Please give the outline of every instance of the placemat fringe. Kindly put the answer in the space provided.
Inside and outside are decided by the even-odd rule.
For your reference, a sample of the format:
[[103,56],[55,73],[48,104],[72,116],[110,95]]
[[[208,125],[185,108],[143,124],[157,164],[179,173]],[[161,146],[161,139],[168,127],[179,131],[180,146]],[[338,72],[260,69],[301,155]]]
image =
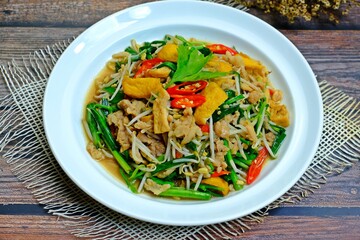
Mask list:
[[247,11],[250,10],[246,7],[240,4],[238,1],[234,0],[204,0],[204,1],[217,3],[232,7],[243,11]]
[[[205,239],[217,239],[213,236],[217,236],[219,235],[219,231],[218,233],[215,228],[209,226],[205,226],[203,231],[202,232],[202,237],[203,235]],[[194,235],[194,239],[196,239],[195,237]]]
[[19,122],[22,118],[21,113],[13,102],[11,95],[7,95],[1,99],[0,102],[1,115],[0,122],[0,152],[4,151],[5,146],[10,142],[17,138],[17,135],[13,132],[8,131],[8,129],[12,129],[16,126],[19,125],[20,128],[25,126],[26,122],[22,122],[22,124],[19,124]]

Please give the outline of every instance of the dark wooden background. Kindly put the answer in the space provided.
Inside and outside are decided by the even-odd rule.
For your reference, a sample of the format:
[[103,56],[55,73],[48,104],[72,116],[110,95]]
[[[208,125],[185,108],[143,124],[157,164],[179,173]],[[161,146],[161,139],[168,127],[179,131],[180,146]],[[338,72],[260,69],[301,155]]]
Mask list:
[[[54,1],[30,0],[0,0],[0,64],[4,64],[14,58],[18,59],[23,55],[36,50],[50,44],[76,36],[97,21],[112,13],[134,5],[150,1],[139,0],[127,1],[123,0],[101,1],[92,0],[74,1],[58,0]],[[263,223],[253,225],[251,230],[242,235],[245,239],[360,239],[360,166],[358,164],[339,175],[330,177],[325,185],[307,198],[298,203],[273,210]],[[249,11],[278,29],[295,44],[308,61],[319,80],[326,80],[349,95],[359,99],[360,91],[360,8],[353,8],[349,15],[340,19],[340,23],[335,25],[323,19],[307,22],[299,20],[292,24],[287,23],[286,19],[275,14],[271,15],[255,9]],[[4,159],[0,155],[0,239],[76,239],[56,217],[49,214],[38,204],[31,193],[13,174]],[[0,78],[0,98],[8,93],[4,81]]]

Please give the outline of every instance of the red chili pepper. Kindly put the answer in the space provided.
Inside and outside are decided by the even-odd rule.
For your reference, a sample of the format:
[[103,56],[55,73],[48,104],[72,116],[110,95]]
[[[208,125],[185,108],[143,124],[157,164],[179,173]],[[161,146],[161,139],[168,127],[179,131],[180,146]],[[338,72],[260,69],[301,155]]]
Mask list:
[[247,180],[246,178],[247,184],[250,184],[257,178],[261,171],[264,163],[268,156],[268,152],[266,148],[264,147],[259,151],[258,156],[254,159],[249,168],[247,175]]
[[187,96],[185,95],[173,94],[169,96],[172,98],[182,98]]
[[222,54],[226,54],[227,50],[231,55],[234,55],[238,53],[237,51],[232,48],[226,46],[222,44],[213,44],[205,46],[210,49],[213,53]]
[[152,59],[144,60],[140,65],[140,66],[134,76],[136,78],[140,76],[146,71],[163,62],[165,61],[159,58],[154,58]]
[[202,105],[206,100],[206,98],[204,96],[200,95],[188,95],[190,96],[185,96],[178,98],[173,99],[170,103],[172,108],[181,108],[192,107],[196,107]]
[[270,89],[269,87],[269,93],[271,97],[275,92],[275,90],[274,89]]
[[202,132],[206,132],[209,133],[210,129],[209,125],[207,124],[203,125],[199,125],[200,128]]
[[219,172],[213,172],[215,173],[211,174],[211,177],[218,177],[223,175],[227,175],[231,173],[230,172],[225,170],[223,170]]
[[184,155],[178,151],[175,151],[175,158],[180,158]]
[[170,96],[179,94],[182,95],[191,95],[196,93],[203,89],[207,86],[207,81],[201,80],[200,81],[190,82],[185,82],[174,86],[167,89],[167,91],[170,95]]

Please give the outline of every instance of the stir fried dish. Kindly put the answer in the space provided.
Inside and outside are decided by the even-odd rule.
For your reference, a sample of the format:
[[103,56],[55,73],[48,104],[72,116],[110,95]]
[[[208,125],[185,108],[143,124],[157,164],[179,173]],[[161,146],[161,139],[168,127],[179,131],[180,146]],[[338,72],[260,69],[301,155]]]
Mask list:
[[112,162],[115,170],[133,193],[145,192],[155,196],[188,199],[208,200],[214,197],[223,197],[234,191],[239,191],[246,185],[252,184],[258,177],[266,161],[276,159],[280,147],[286,136],[286,128],[289,124],[289,112],[282,102],[282,91],[274,87],[269,80],[270,71],[259,61],[234,48],[218,43],[211,43],[179,36],[166,35],[163,39],[150,42],[137,43],[134,39],[124,51],[114,54],[97,78],[86,102],[84,114],[84,125],[89,138],[87,149],[92,158],[100,162]]

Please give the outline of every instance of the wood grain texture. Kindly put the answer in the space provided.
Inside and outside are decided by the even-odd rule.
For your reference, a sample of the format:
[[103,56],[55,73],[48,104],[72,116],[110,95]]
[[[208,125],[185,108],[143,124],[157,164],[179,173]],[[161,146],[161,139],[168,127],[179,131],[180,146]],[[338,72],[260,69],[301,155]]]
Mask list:
[[325,185],[321,185],[321,188],[316,190],[306,198],[299,202],[295,204],[291,204],[291,206],[314,207],[360,207],[360,167],[358,163],[351,168],[339,175],[328,177],[328,181]]
[[[141,3],[154,2],[147,0],[134,0],[130,1],[124,0],[102,1],[92,0],[71,1],[61,0],[54,1],[34,0],[7,1],[2,0],[3,4],[0,4],[0,26],[26,26],[57,27],[88,27],[104,17],[121,10]],[[310,22],[305,21],[301,18],[297,19],[293,24],[289,24],[284,17],[274,14],[266,14],[263,10],[251,9],[248,11],[277,28],[286,29],[355,29],[359,30],[359,24],[360,8],[352,8],[349,14],[341,17],[339,24],[335,24],[323,17],[317,18]]]
[[[360,235],[360,229],[358,225],[360,217],[356,216],[346,217],[298,217],[294,216],[290,217],[284,217],[270,216],[265,218],[264,222],[260,224],[253,224],[249,226],[253,229],[242,234],[240,239],[247,239],[251,240],[262,239],[277,240],[284,239],[301,240],[306,239],[353,240]],[[69,233],[67,228],[53,217],[41,216],[22,216],[0,215],[0,240],[30,240],[34,239],[39,240],[53,240],[78,239]]]
[[72,235],[69,231],[62,223],[58,222],[56,217],[50,216],[22,216],[4,215],[0,215],[0,240],[28,240],[32,239],[43,240],[72,240],[79,239]]
[[60,0],[54,1],[32,0],[23,0],[19,1],[1,1],[5,3],[0,5],[0,26],[30,26],[53,27],[88,27],[97,21],[113,13],[132,6],[151,1],[141,0],[134,0],[130,1],[124,0],[102,1],[92,0],[72,1]]
[[[21,59],[23,55],[44,47],[78,35],[88,27],[104,17],[115,12],[137,4],[151,1],[139,0],[99,1],[95,0],[72,1],[58,0],[54,1],[34,0],[0,0],[0,64],[5,64],[13,59]],[[358,164],[340,175],[329,177],[327,183],[303,200],[294,204],[286,205],[279,211],[272,211],[270,216],[266,217],[263,223],[251,225],[252,230],[242,234],[243,239],[356,239],[360,234],[359,224],[360,220],[360,166]],[[308,61],[319,80],[326,80],[350,96],[360,99],[360,8],[354,8],[349,15],[342,18],[340,24],[335,25],[323,19],[307,22],[298,19],[294,24],[288,24],[284,18],[269,14],[265,14],[259,10],[251,9],[249,12],[266,21],[278,29],[288,38],[292,41]],[[0,240],[15,239],[76,239],[57,217],[38,211],[39,206],[30,191],[11,173],[10,167],[0,155]],[[8,91],[0,75],[0,97],[6,95]],[[5,213],[6,209],[1,207],[12,203],[11,209],[19,208],[19,212]],[[19,214],[24,207],[30,210]],[[328,209],[330,214],[325,214]]]
[[326,31],[320,30],[282,30],[281,32],[292,41],[307,60],[320,81],[325,80],[344,91],[349,95],[358,98],[360,94],[360,35],[358,30],[347,30],[349,31],[339,30]]
[[291,220],[287,217],[280,217],[268,216],[263,224],[258,224],[251,226],[252,230],[243,234],[241,238],[252,240],[260,239],[279,240],[288,240],[319,239],[336,240],[340,239],[345,240],[356,240],[360,233],[359,223],[360,217],[336,217],[338,218],[330,217],[292,217]]

